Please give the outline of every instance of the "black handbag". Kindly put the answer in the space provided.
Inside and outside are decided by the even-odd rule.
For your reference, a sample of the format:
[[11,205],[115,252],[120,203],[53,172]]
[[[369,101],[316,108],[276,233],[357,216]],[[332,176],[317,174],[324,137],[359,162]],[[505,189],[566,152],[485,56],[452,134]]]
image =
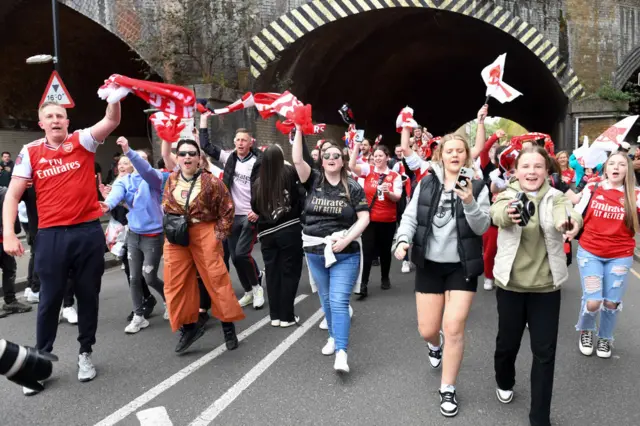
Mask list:
[[189,202],[192,191],[199,176],[197,173],[193,178],[190,188],[187,195],[185,206],[185,215],[165,214],[163,218],[163,228],[166,238],[171,244],[175,244],[183,246],[189,246],[188,220]]

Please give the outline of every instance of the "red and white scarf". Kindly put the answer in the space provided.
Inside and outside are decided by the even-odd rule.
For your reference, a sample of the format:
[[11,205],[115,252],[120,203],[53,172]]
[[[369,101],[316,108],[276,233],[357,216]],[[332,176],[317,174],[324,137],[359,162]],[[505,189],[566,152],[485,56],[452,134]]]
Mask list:
[[115,103],[126,97],[128,93],[132,93],[144,100],[152,106],[167,114],[187,118],[192,117],[196,99],[194,93],[190,90],[184,87],[175,85],[134,79],[117,74],[112,74],[98,90],[98,96],[109,103]]

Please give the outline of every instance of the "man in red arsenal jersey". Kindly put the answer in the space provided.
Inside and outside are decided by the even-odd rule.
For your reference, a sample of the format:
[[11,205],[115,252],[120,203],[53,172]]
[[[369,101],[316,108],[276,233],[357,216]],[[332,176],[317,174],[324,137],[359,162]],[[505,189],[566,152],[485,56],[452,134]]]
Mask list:
[[[96,149],[119,124],[121,112],[119,103],[109,105],[104,118],[92,127],[68,134],[69,122],[65,108],[55,103],[46,102],[39,108],[39,126],[45,131],[45,137],[24,146],[16,159],[12,178],[6,196],[3,211],[4,250],[11,256],[22,256],[24,249],[14,231],[18,203],[27,186],[28,180],[32,180],[37,196],[37,205],[39,220],[35,258],[35,268],[41,280],[40,300],[37,318],[37,348],[47,352],[52,351],[57,332],[58,320],[68,275],[72,272],[74,280],[74,292],[78,301],[80,354],[78,364],[78,379],[83,382],[92,380],[97,375],[91,357],[97,327],[99,295],[104,266],[105,238],[99,219],[102,214],[95,189],[94,166]],[[32,395],[38,391],[23,388],[25,395]]]

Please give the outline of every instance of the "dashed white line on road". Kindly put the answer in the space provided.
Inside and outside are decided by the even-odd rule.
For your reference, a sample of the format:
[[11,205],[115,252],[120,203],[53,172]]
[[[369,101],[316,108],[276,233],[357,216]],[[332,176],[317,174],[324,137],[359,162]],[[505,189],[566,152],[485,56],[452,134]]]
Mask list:
[[630,268],[631,272],[639,279],[640,279],[640,274],[632,268]]
[[246,389],[256,380],[279,358],[297,341],[323,317],[323,309],[319,309],[304,323],[290,335],[271,352],[257,364],[243,377],[217,400],[197,417],[189,426],[207,426]]
[[[146,404],[196,371],[222,354],[227,351],[225,343],[218,347],[157,385],[112,414],[107,417],[94,426],[112,426],[125,418]],[[270,322],[270,317],[266,316],[242,332],[238,334],[238,340],[242,341]],[[305,294],[301,294],[294,300],[294,306],[309,296]]]

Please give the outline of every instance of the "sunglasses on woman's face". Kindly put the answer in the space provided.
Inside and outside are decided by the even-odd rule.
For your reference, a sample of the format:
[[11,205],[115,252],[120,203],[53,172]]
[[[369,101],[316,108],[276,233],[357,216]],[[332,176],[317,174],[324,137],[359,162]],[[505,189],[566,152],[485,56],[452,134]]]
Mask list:
[[323,157],[324,160],[334,159],[332,160],[335,160],[339,159],[343,156],[339,153],[327,153],[325,152],[322,157]]
[[188,156],[193,157],[197,157],[198,155],[197,151],[180,151],[176,154],[180,157],[184,157]]

